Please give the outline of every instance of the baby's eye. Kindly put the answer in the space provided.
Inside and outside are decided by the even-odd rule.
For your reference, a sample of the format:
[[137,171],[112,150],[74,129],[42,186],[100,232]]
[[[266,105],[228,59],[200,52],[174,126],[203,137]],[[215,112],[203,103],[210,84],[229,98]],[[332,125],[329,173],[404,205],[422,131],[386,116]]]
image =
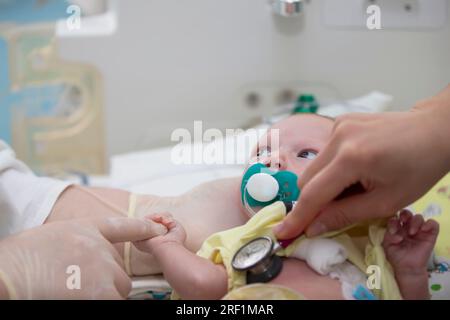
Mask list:
[[270,152],[271,152],[269,147],[264,147],[266,148],[259,149],[257,153],[257,157],[268,157],[270,156]]
[[302,158],[308,159],[311,160],[315,159],[317,155],[317,152],[312,150],[301,150],[297,155],[297,157]]

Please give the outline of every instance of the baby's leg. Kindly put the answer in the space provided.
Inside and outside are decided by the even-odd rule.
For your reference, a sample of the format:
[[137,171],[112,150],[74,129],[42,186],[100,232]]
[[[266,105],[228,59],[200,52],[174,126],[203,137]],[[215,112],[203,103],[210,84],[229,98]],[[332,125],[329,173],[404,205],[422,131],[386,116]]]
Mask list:
[[398,217],[394,217],[389,221],[387,230],[384,238],[383,245],[387,258],[392,266],[402,295],[404,299],[429,299],[427,265],[438,235],[439,230],[439,226],[437,222],[433,220],[428,220],[425,222],[422,215],[413,215],[408,210],[403,210]]

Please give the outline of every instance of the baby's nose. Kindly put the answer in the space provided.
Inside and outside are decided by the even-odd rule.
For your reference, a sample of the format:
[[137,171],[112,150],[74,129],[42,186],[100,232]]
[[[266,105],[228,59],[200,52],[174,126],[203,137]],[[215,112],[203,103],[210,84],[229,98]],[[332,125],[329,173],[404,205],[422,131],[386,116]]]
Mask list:
[[273,168],[279,170],[286,170],[286,163],[284,157],[278,154],[274,154],[276,155],[272,155],[265,164],[267,168]]

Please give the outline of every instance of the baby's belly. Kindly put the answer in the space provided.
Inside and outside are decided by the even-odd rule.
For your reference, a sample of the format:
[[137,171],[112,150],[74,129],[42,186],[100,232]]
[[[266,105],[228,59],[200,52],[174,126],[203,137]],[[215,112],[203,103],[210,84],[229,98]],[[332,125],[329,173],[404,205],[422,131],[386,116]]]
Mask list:
[[320,275],[314,271],[303,261],[292,258],[285,258],[283,261],[283,268],[280,274],[269,283],[286,286],[302,294],[306,299],[344,299],[341,290],[341,286],[340,282],[329,277]]

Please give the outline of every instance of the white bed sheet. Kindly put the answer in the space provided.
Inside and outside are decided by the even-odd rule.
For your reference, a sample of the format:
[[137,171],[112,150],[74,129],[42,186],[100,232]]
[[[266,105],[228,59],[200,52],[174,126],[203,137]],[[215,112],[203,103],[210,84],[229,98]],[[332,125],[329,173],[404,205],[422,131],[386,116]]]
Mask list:
[[[173,147],[166,147],[157,149],[136,152],[115,156],[111,158],[111,174],[108,180],[109,186],[124,189],[132,192],[153,194],[163,196],[171,196],[181,194],[202,183],[222,178],[233,177],[241,175],[245,167],[246,160],[239,163],[221,164],[219,160],[217,164],[176,164],[171,160]],[[223,146],[223,153],[231,156],[237,159],[249,159],[252,148],[245,148],[237,151],[236,145],[243,146],[247,142],[252,140],[248,137],[256,131],[248,130],[243,133],[219,139],[213,142],[203,144],[203,149],[212,144]],[[263,134],[268,125],[262,125],[252,129],[259,129],[257,132],[259,137]],[[201,143],[195,143],[196,146]]]

